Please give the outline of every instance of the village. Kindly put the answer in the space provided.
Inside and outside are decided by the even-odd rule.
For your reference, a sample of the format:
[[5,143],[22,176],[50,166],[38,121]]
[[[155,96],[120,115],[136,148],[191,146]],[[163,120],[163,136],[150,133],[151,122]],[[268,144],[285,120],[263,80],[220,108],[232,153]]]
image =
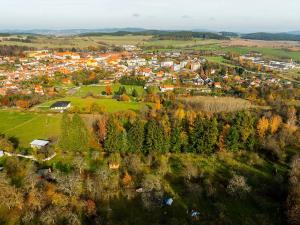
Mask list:
[[159,87],[161,92],[172,91],[177,88],[184,88],[187,90],[197,90],[203,93],[210,93],[212,89],[226,89],[230,80],[233,85],[242,85],[246,87],[274,84],[289,84],[290,82],[271,75],[273,71],[289,70],[300,67],[295,62],[263,61],[261,55],[241,55],[239,60],[250,61],[254,64],[266,68],[271,72],[262,77],[260,73],[255,73],[251,71],[241,73],[234,71],[230,67],[223,69],[219,65],[211,64],[208,68],[209,59],[196,52],[189,53],[183,52],[160,52],[154,53],[144,52],[135,46],[129,45],[122,46],[124,51],[118,52],[59,52],[47,50],[33,51],[26,51],[24,57],[0,57],[0,95],[4,96],[9,93],[15,93],[27,95],[34,93],[40,95],[48,94],[54,91],[53,88],[47,88],[41,84],[27,85],[23,84],[37,77],[42,77],[53,80],[58,73],[63,77],[60,81],[62,85],[71,85],[75,83],[72,79],[72,73],[79,71],[94,71],[97,67],[109,72],[109,75],[96,82],[107,86],[125,76],[138,77],[145,80],[145,88],[152,86]]

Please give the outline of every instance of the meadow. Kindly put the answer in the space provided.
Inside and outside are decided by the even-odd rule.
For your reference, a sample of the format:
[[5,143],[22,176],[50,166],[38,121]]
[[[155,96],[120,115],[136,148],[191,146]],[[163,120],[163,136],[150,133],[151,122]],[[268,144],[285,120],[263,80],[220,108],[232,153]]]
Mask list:
[[73,107],[77,107],[82,110],[85,111],[94,103],[98,104],[99,106],[103,106],[106,112],[111,113],[122,111],[132,110],[133,111],[138,111],[145,107],[146,107],[147,104],[142,102],[124,102],[109,98],[96,98],[90,97],[84,98],[73,96],[69,96],[71,97],[67,97],[54,100],[46,102],[35,107],[38,109],[47,110],[49,110],[49,108],[54,102],[59,101],[71,101],[71,103]]
[[184,104],[187,106],[185,107],[190,107],[194,109],[195,110],[200,110],[202,111],[215,113],[222,112],[229,112],[241,110],[251,108],[251,103],[246,100],[238,98],[228,97],[222,97],[202,96],[194,96],[196,97],[182,98],[177,99]]
[[0,133],[4,134],[9,137],[14,137],[19,140],[20,146],[25,147],[29,147],[30,142],[34,139],[46,139],[59,136],[60,128],[61,114],[48,114],[28,112],[1,110],[0,113]]

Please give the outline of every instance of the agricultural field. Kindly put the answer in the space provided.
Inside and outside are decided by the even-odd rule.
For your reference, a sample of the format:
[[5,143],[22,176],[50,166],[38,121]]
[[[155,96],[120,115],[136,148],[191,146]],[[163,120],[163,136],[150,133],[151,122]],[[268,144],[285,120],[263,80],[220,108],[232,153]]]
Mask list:
[[61,37],[45,36],[34,36],[30,43],[18,41],[0,41],[0,45],[13,45],[33,47],[38,49],[57,48],[76,48],[85,49],[89,47],[95,47],[107,45],[119,45],[132,44],[136,45],[141,44],[145,41],[151,38],[151,36],[138,36],[127,35],[123,36],[98,36],[100,37],[94,36],[90,37],[70,36]]
[[230,97],[223,97],[201,96],[197,96],[195,97],[181,98],[177,99],[184,104],[187,106],[185,107],[190,107],[194,109],[195,110],[199,110],[212,113],[225,112],[229,112],[241,110],[246,109],[253,107],[249,101],[243,99]]
[[84,98],[78,97],[72,96],[74,97],[67,97],[50,101],[37,106],[36,108],[39,109],[45,110],[49,110],[49,108],[54,102],[59,101],[71,101],[72,106],[77,107],[82,110],[84,111],[86,110],[94,103],[98,104],[99,106],[103,106],[106,112],[111,113],[122,111],[132,110],[133,111],[138,111],[147,106],[147,104],[142,102],[127,102],[117,101],[116,99],[106,98],[94,98],[90,97]]
[[21,147],[29,147],[29,143],[34,139],[47,139],[53,137],[57,137],[60,131],[60,127],[61,115],[57,114],[40,114],[29,112],[10,111],[4,110],[0,110],[0,133],[4,134],[9,137],[14,137],[18,139]]
[[146,47],[153,47],[172,48],[185,48],[192,47],[200,45],[201,46],[215,44],[223,43],[221,41],[215,40],[206,40],[198,38],[194,38],[193,40],[157,40],[151,39],[145,42],[143,46]]

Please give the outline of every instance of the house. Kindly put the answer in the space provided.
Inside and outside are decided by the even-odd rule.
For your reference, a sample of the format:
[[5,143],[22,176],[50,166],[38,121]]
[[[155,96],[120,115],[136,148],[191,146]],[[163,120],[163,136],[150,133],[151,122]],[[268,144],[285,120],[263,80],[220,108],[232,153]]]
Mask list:
[[222,88],[221,83],[219,82],[214,82],[213,86],[216,88]]
[[165,62],[161,62],[161,67],[168,67],[169,68],[173,66],[174,64],[174,62],[172,61],[163,61]]
[[56,102],[50,106],[50,109],[57,110],[65,110],[71,107],[71,102],[69,101],[58,101]]
[[47,147],[50,143],[50,141],[37,139],[35,140],[33,140],[30,144],[31,147],[35,149],[42,149]]
[[173,91],[175,87],[172,85],[162,85],[164,86],[160,86],[161,93],[162,92]]
[[41,85],[35,85],[34,90],[35,93],[42,95],[44,95],[44,93],[43,89]]

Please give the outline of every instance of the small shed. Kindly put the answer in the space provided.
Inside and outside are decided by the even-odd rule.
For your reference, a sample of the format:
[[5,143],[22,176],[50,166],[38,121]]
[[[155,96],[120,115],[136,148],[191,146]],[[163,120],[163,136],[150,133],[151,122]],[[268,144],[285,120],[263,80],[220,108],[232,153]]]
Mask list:
[[35,139],[37,140],[33,140],[30,144],[31,147],[35,149],[42,149],[48,147],[50,143],[51,142],[47,140]]

